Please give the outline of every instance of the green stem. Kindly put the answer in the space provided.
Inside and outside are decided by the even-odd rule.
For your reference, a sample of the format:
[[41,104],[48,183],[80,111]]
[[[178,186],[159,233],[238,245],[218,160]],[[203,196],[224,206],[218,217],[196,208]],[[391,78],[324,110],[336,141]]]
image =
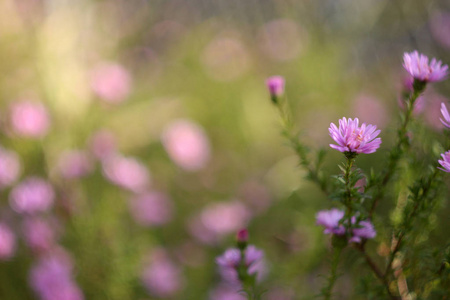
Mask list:
[[335,283],[338,277],[337,271],[341,253],[343,248],[339,247],[335,247],[333,253],[332,261],[331,266],[331,271],[329,279],[328,277],[328,282],[327,286],[323,289],[323,295],[325,300],[330,300],[332,295],[332,291]]
[[307,154],[308,152],[307,147],[301,143],[294,131],[294,124],[291,118],[289,111],[289,107],[287,102],[285,98],[280,99],[274,103],[278,109],[281,118],[283,131],[282,132],[283,136],[288,140],[289,144],[294,150],[298,157],[300,165],[306,169],[308,173],[308,179],[316,183],[324,193],[328,195],[327,184],[321,177],[318,172],[317,168],[313,168],[309,162]]
[[409,147],[409,141],[407,136],[407,132],[408,126],[410,122],[414,108],[415,102],[425,88],[424,85],[423,87],[415,89],[410,95],[406,102],[406,110],[404,116],[403,121],[398,131],[397,139],[397,143],[392,149],[389,154],[389,160],[387,168],[384,171],[377,185],[378,189],[373,198],[372,204],[369,211],[369,218],[371,218],[381,198],[385,197],[384,196],[386,186],[395,172],[399,161],[403,156]]

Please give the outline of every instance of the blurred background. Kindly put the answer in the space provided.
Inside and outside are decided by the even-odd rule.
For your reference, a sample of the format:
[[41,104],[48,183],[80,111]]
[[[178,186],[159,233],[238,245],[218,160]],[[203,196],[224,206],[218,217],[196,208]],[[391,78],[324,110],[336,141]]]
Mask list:
[[[332,203],[315,185],[307,181],[295,155],[282,138],[279,118],[266,90],[265,79],[273,74],[286,77],[286,93],[302,137],[312,149],[329,148],[328,125],[343,117],[354,117],[382,128],[383,147],[375,154],[360,157],[357,164],[365,171],[378,168],[394,138],[405,75],[402,65],[403,52],[416,50],[450,64],[450,3],[445,0],[327,0],[311,1],[273,0],[75,0],[0,0],[0,299],[110,300],[141,299],[185,299],[244,300],[220,280],[214,259],[234,243],[236,230],[249,227],[250,243],[265,251],[265,268],[261,283],[267,291],[263,300],[311,299],[319,293],[329,269],[329,239],[315,223],[316,211],[332,207]],[[356,252],[345,255],[335,299],[367,299],[364,288],[372,278]],[[422,108],[417,113],[419,131],[430,137],[440,137],[439,107],[450,95],[448,80],[428,88]],[[449,207],[443,207],[435,217],[429,243],[448,240]],[[340,153],[329,151],[323,168],[331,174],[339,174]],[[383,214],[374,225],[393,222],[395,215]],[[386,203],[379,209],[386,212],[395,204]],[[379,232],[378,239],[389,238],[389,233]]]

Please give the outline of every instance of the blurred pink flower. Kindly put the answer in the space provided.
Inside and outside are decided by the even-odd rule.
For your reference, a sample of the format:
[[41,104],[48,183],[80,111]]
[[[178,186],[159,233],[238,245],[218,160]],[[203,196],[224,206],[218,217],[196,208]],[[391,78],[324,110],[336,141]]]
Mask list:
[[34,217],[32,218],[28,218],[24,221],[23,226],[23,231],[26,244],[33,250],[39,252],[47,251],[48,250],[55,246],[55,238],[56,238],[54,229],[53,224],[49,224],[46,220],[40,218]]
[[442,65],[442,61],[437,61],[434,57],[429,64],[429,58],[423,54],[419,54],[418,51],[414,51],[410,53],[404,53],[403,62],[404,67],[413,78],[421,81],[428,82],[434,82],[443,80],[448,74],[448,65]]
[[93,134],[90,138],[89,143],[89,147],[94,156],[98,159],[101,160],[107,159],[116,153],[116,142],[115,137],[113,133],[107,130],[99,130]]
[[343,225],[339,224],[340,220],[344,217],[344,212],[340,210],[336,209],[333,209],[329,210],[323,210],[318,212],[316,216],[316,220],[317,224],[322,226],[325,227],[324,234],[328,234],[333,233],[331,234],[341,235],[345,234],[345,228]]
[[444,152],[446,153],[441,154],[442,160],[438,160],[439,163],[442,167],[443,168],[439,167],[437,168],[445,172],[450,173],[450,151]]
[[93,171],[93,164],[91,159],[85,151],[79,150],[72,150],[63,152],[59,159],[59,170],[62,176],[68,179],[79,178],[87,175]]
[[20,101],[12,104],[10,108],[10,117],[12,128],[14,132],[21,136],[27,137],[36,138],[42,137],[46,135],[49,129],[50,125],[50,121],[48,113],[46,108],[43,104],[39,102],[25,101]]
[[271,76],[273,77],[269,77],[266,81],[266,85],[269,91],[269,92],[272,97],[279,97],[283,95],[284,94],[285,82],[284,78],[281,76]]
[[430,20],[430,26],[431,32],[433,36],[440,44],[450,50],[450,13],[445,13],[441,11],[436,11],[438,12],[433,13]]
[[131,89],[131,76],[123,66],[113,63],[103,63],[94,68],[91,74],[91,87],[95,94],[101,99],[109,103],[117,104],[123,102],[130,93]]
[[12,231],[6,224],[0,223],[0,260],[6,260],[10,258],[14,255],[16,243],[15,235]]
[[240,288],[237,288],[229,285],[223,284],[211,291],[209,296],[209,300],[245,300],[248,298],[244,296],[244,294],[240,292]]
[[40,258],[38,262],[32,268],[30,272],[30,284],[41,300],[83,300],[84,298],[82,292],[72,277],[72,263],[68,254],[62,251],[56,251]]
[[179,267],[170,260],[167,254],[162,250],[158,249],[150,256],[150,263],[146,265],[144,270],[141,275],[141,279],[144,285],[150,294],[163,298],[174,296],[177,292],[181,290],[183,284],[181,271]]
[[103,162],[103,172],[106,178],[113,183],[121,187],[126,189],[137,193],[142,192],[147,188],[150,183],[150,174],[146,167],[142,163],[137,160],[133,158],[129,158],[118,155],[109,158]]
[[363,153],[367,154],[375,152],[379,147],[381,143],[381,138],[376,138],[380,132],[380,130],[376,130],[376,126],[372,125],[366,125],[364,122],[359,128],[359,122],[358,118],[347,120],[345,117],[339,120],[339,128],[333,123],[330,124],[329,133],[332,138],[338,143],[338,145],[330,144],[330,147],[339,151],[344,152]]
[[137,223],[143,226],[160,226],[165,224],[169,222],[172,218],[172,205],[167,195],[161,192],[146,192],[146,193],[138,195],[131,199],[129,203],[132,216],[133,216]]
[[386,125],[389,120],[389,116],[388,112],[382,102],[378,99],[373,96],[365,94],[359,94],[355,99],[353,105],[353,111],[355,115],[359,116],[360,119],[364,120],[369,123],[373,124],[377,124],[377,127],[382,128]]
[[441,122],[442,114],[442,103],[448,103],[449,100],[445,97],[431,90],[430,90],[425,94],[427,105],[424,115],[426,123],[436,130],[441,130],[445,125]]
[[[373,225],[370,221],[360,221],[358,225],[352,230],[352,236],[349,242],[361,243],[362,239],[371,239],[375,237],[376,233],[375,229]],[[356,222],[356,219],[354,222],[352,219],[352,223]]]
[[16,212],[21,213],[34,213],[48,210],[53,204],[54,199],[55,195],[52,186],[45,180],[41,178],[37,177],[29,177],[18,184],[11,192],[9,196],[10,205]]
[[15,152],[7,150],[1,147],[0,148],[0,188],[3,188],[9,186],[14,182],[15,182],[19,175],[21,168],[18,155]]
[[[219,272],[224,280],[228,283],[236,286],[240,285],[237,269],[241,261],[241,254],[239,249],[235,248],[230,248],[225,251],[224,254],[216,258],[216,262],[219,267]],[[244,259],[243,263],[247,269],[247,273],[250,275],[257,274],[258,280],[262,280],[266,272],[266,266],[263,260],[264,252],[252,245],[250,245],[245,248]]]
[[441,122],[445,127],[450,128],[450,115],[446,106],[442,101],[441,106],[441,112],[443,119],[441,117],[440,120]]
[[162,137],[162,142],[170,158],[180,167],[188,171],[195,171],[204,167],[210,158],[210,147],[208,139],[203,129],[193,122],[186,120],[177,120],[170,124],[164,131]]
[[209,230],[219,235],[223,235],[236,232],[238,230],[246,226],[250,216],[248,209],[241,203],[236,201],[231,202],[213,203],[206,207],[201,213],[200,218],[205,227]]

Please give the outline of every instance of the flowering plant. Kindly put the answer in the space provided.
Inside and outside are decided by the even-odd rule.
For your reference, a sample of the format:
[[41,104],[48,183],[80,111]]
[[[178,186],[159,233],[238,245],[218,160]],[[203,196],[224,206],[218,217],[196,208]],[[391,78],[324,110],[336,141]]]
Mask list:
[[[379,150],[382,141],[376,125],[361,123],[358,118],[341,118],[337,126],[331,122],[328,135],[336,142],[329,147],[344,153],[344,161],[340,166],[341,174],[333,176],[329,179],[320,168],[323,157],[323,151],[318,152],[316,161],[309,159],[314,154],[302,141],[295,132],[286,97],[284,95],[284,80],[279,76],[270,77],[266,82],[273,104],[279,109],[283,126],[283,134],[297,154],[301,165],[308,173],[308,179],[316,183],[338,208],[319,211],[316,215],[316,224],[324,227],[324,234],[331,235],[332,254],[330,275],[320,294],[325,299],[332,299],[333,288],[339,275],[338,268],[341,254],[349,248],[357,250],[378,281],[378,285],[367,285],[367,295],[377,299],[413,299],[413,297],[438,297],[448,292],[450,271],[450,256],[448,245],[432,251],[442,260],[428,267],[436,271],[431,273],[418,269],[416,265],[421,263],[421,251],[426,245],[417,238],[430,233],[430,215],[442,204],[443,180],[441,171],[450,172],[450,151],[443,153],[440,161],[433,152],[426,154],[433,158],[430,164],[413,173],[416,178],[410,182],[407,192],[407,200],[401,208],[399,202],[394,209],[401,212],[400,220],[392,224],[382,224],[377,213],[377,205],[393,199],[390,187],[394,178],[400,178],[409,169],[402,165],[405,160],[416,166],[419,158],[412,150],[415,141],[411,141],[411,124],[415,103],[425,90],[429,83],[443,80],[448,74],[448,66],[435,59],[430,60],[426,56],[416,51],[404,54],[403,66],[411,77],[412,87],[401,105],[405,107],[397,133],[397,142],[388,149],[384,167],[378,173],[372,170],[369,174],[356,166],[357,158],[362,154],[371,154]],[[246,277],[251,275],[247,254],[245,247],[240,250],[236,249],[228,250],[216,260],[221,269],[232,269],[242,284],[249,299],[260,299],[245,289]],[[441,109],[443,126],[449,127],[450,119],[446,106],[442,102]],[[374,258],[373,249],[381,247],[389,244],[386,254]],[[434,282],[424,287],[419,286],[425,282]],[[256,282],[252,281],[250,285],[253,289]]]

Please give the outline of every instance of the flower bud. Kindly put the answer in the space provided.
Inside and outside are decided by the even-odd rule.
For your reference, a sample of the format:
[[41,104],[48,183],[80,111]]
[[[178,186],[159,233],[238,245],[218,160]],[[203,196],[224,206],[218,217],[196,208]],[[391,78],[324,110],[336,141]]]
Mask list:
[[237,236],[237,242],[238,248],[243,250],[244,249],[246,248],[248,240],[248,230],[246,229],[242,229],[238,231]]
[[266,84],[270,94],[273,103],[275,104],[278,102],[278,98],[284,94],[285,81],[283,77],[281,76],[271,76],[273,77],[269,77],[266,81]]

